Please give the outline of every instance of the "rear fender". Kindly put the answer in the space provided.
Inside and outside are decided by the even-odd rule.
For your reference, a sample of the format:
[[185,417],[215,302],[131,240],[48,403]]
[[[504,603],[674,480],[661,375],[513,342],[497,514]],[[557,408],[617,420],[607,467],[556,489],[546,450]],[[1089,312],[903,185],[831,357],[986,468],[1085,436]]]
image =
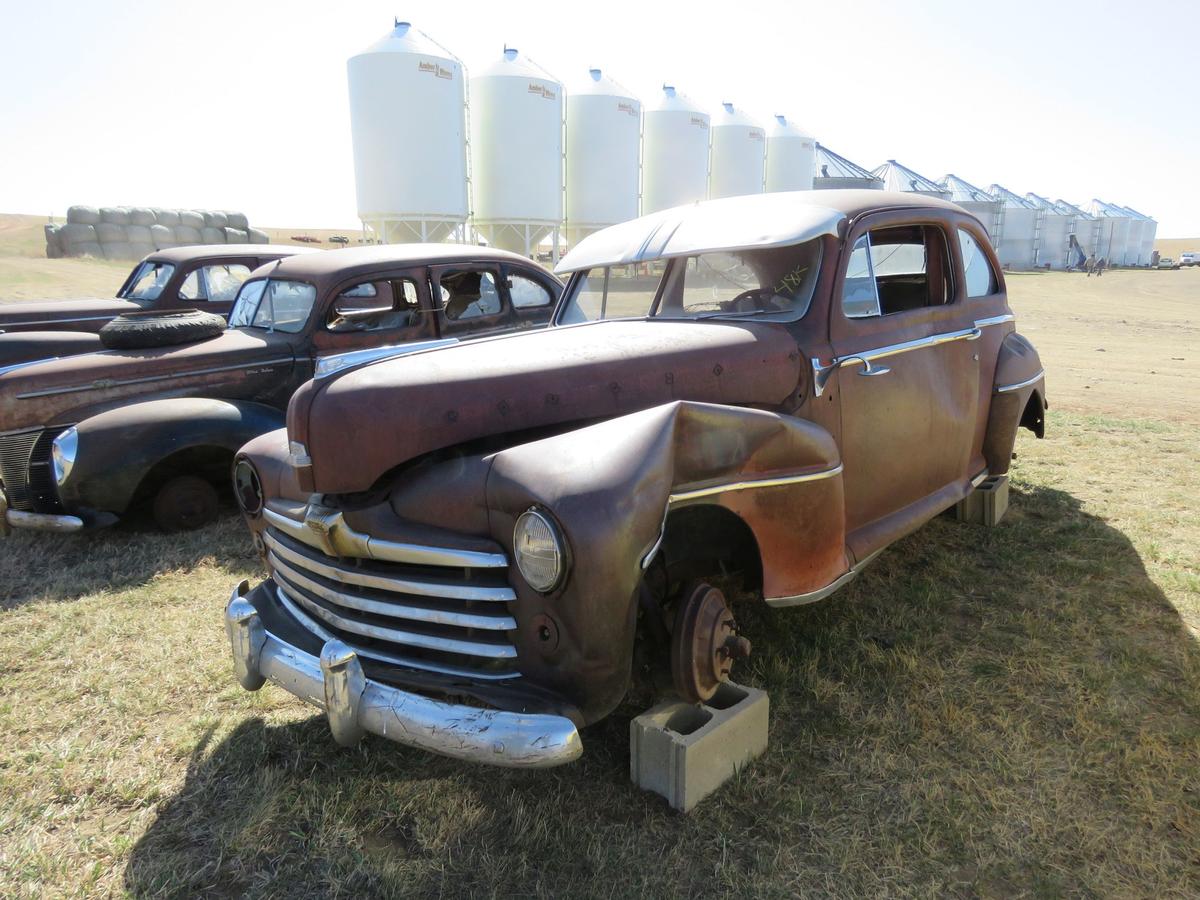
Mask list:
[[77,424],[79,438],[75,464],[64,484],[58,489],[65,506],[120,514],[127,510],[145,479],[159,463],[187,451],[211,450],[215,454],[232,454],[250,439],[283,426],[283,413],[259,403],[201,398],[167,398],[122,406],[87,418]]
[[1033,431],[1038,438],[1044,437],[1044,412],[1048,405],[1045,400],[1044,370],[1039,355],[1031,343],[1020,334],[1013,332],[1006,336],[999,351],[991,396],[987,429],[983,450],[989,473],[995,475],[1006,474],[1010,467],[1017,429],[1023,425]]

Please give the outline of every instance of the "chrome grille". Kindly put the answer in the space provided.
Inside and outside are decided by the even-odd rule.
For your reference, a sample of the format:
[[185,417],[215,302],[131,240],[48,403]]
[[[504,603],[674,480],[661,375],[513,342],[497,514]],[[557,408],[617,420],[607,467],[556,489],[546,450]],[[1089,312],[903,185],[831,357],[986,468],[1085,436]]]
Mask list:
[[337,638],[365,657],[403,667],[474,679],[497,680],[517,677],[516,652],[505,633],[517,627],[506,604],[516,598],[501,568],[444,567],[332,556],[304,541],[304,526],[292,520],[283,529],[271,525],[263,535],[280,602],[301,624],[325,640]]
[[35,429],[0,436],[0,478],[3,482],[11,507],[21,511],[34,511],[57,508],[58,504],[50,464],[50,452],[53,439],[62,429]]

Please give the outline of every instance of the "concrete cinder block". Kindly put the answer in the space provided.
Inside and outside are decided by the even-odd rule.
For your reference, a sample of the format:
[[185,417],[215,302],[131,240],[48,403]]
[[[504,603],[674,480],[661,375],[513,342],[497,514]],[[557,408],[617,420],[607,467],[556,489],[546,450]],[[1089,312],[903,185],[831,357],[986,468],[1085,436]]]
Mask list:
[[707,704],[697,705],[678,700],[669,700],[659,704],[632,720],[630,738],[630,777],[639,787],[664,796],[674,809],[686,812],[732,777],[736,771],[765,751],[767,745],[769,701],[766,692],[726,682]]
[[1009,497],[1009,479],[1007,474],[987,478],[969,495],[956,505],[956,516],[958,520],[988,526],[994,526],[1000,522],[1007,510]]

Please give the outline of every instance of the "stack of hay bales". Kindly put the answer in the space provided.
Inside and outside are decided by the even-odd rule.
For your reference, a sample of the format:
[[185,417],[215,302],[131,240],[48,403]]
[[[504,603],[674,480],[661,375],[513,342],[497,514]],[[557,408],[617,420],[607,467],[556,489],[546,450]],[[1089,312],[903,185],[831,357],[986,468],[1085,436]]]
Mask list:
[[46,253],[48,258],[88,256],[116,260],[137,260],[159,249],[199,244],[267,244],[269,240],[266,232],[250,227],[246,215],[240,212],[124,207],[97,208],[84,206],[71,206],[68,211],[66,225],[45,225]]

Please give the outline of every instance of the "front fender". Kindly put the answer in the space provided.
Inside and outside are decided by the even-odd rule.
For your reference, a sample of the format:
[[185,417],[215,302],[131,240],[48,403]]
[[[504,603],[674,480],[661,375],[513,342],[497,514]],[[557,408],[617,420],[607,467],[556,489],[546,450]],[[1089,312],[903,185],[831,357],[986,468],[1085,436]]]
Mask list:
[[166,398],[121,406],[78,422],[78,445],[75,462],[65,483],[59,487],[60,498],[68,509],[87,509],[121,514],[128,508],[145,476],[159,463],[182,451],[199,448],[213,448],[233,453],[250,439],[283,426],[283,413],[259,403],[202,398]]
[[[1017,429],[1024,423],[1041,439],[1044,435],[1044,411],[1047,407],[1045,396],[1044,369],[1038,353],[1028,339],[1014,331],[1006,336],[999,350],[990,401],[988,421],[983,450],[989,473],[995,476],[1009,472]],[[1035,414],[1026,418],[1026,411],[1032,402]]]
[[[492,536],[512,556],[515,519],[534,505],[550,512],[562,530],[572,563],[562,585],[546,596],[526,586],[514,566],[511,578],[517,597],[514,612],[520,627],[515,641],[528,674],[572,699],[589,722],[606,715],[624,697],[630,676],[638,590],[644,563],[659,541],[668,507],[710,502],[733,510],[751,528],[762,555],[764,592],[787,595],[826,585],[844,570],[844,509],[841,502],[840,456],[832,436],[811,422],[760,410],[690,402],[674,402],[496,453],[487,480],[487,507]],[[828,492],[809,492],[820,484]]]
[[36,361],[100,351],[105,349],[96,333],[69,331],[17,331],[9,333],[0,330],[0,368]]

